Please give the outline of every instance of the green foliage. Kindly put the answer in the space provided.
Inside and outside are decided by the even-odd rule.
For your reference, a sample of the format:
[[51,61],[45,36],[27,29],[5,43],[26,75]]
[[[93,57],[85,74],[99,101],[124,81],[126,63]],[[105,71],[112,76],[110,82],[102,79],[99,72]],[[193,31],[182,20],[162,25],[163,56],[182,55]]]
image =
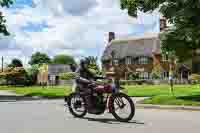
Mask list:
[[28,79],[27,74],[24,68],[22,67],[9,67],[5,69],[3,73],[2,71],[0,74],[0,77],[5,79],[8,85],[27,85],[27,83]]
[[154,66],[153,71],[152,69],[152,74],[151,75],[153,79],[161,79],[162,66],[161,68],[160,64],[156,64],[158,65]]
[[61,73],[59,76],[60,79],[65,80],[70,80],[75,78],[76,77],[76,73],[72,72],[67,72],[69,73]]
[[139,73],[135,72],[130,72],[128,75],[128,80],[135,80],[139,78]]
[[30,65],[37,65],[38,64],[39,65],[51,63],[51,60],[48,55],[44,53],[37,52],[35,53],[31,56],[31,58],[29,62]]
[[86,57],[85,61],[86,59],[89,63],[88,66],[89,70],[95,74],[100,75],[102,74],[99,67],[97,63],[98,59],[97,57],[89,56],[90,57]]
[[0,85],[6,85],[6,79],[2,77],[0,77]]
[[64,55],[56,55],[53,59],[52,63],[55,64],[69,64],[67,65],[72,64],[76,64],[74,58],[72,56]]
[[13,59],[11,63],[11,64],[8,65],[8,67],[23,67],[22,61],[19,59]]
[[29,67],[26,71],[27,71],[27,77],[29,80],[29,84],[33,85],[36,84],[37,80],[37,75],[39,71],[39,65],[33,65],[33,67],[32,65],[30,69]]
[[155,9],[159,9],[159,11],[173,26],[165,31],[161,36],[162,46],[162,50],[166,52],[166,51],[174,53],[180,60],[181,61],[192,57],[195,56],[195,51],[200,48],[200,1],[198,0],[121,0],[121,7],[122,9],[126,9],[128,10],[128,14],[135,17],[137,16],[137,11],[139,10],[145,12],[154,11]]
[[[6,21],[1,11],[0,12],[0,33],[2,33],[2,34],[7,36],[10,35],[10,34],[7,29],[6,27],[6,23],[5,25]],[[9,8],[10,5],[13,4],[13,0],[0,0],[0,3],[1,7],[5,7]]]

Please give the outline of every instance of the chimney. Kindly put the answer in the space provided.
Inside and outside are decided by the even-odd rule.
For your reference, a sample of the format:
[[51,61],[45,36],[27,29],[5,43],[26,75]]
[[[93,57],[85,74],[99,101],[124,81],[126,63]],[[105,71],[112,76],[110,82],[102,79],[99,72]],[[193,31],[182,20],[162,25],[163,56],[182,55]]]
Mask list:
[[113,32],[109,32],[109,35],[108,42],[110,42],[115,39],[115,33]]
[[160,32],[161,32],[167,28],[167,20],[164,18],[160,18]]

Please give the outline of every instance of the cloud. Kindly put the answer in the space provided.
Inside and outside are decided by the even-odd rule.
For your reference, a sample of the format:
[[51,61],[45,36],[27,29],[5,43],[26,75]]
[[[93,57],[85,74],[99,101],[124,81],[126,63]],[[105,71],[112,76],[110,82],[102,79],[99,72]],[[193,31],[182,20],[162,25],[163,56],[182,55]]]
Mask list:
[[35,7],[37,7],[43,11],[50,12],[54,15],[57,16],[63,15],[70,14],[74,16],[80,16],[88,12],[91,8],[95,8],[96,5],[97,7],[97,1],[93,0],[72,0],[68,1],[64,0],[33,0],[33,2],[35,5]]
[[104,48],[106,44],[107,38],[107,33],[110,31],[115,31],[117,36],[121,36],[134,35],[140,33],[158,30],[157,15],[143,14],[141,13],[137,19],[128,16],[126,11],[121,11],[119,0],[32,0],[34,1],[28,0],[25,2],[21,3],[22,0],[17,0],[18,4],[17,6],[14,6],[10,9],[3,9],[7,19],[8,30],[13,34],[10,37],[0,41],[0,52],[5,50],[12,51],[10,55],[12,55],[15,53],[20,57],[29,58],[33,52],[39,51],[44,52],[49,54],[49,56],[54,56],[55,54],[64,53],[77,56],[78,57],[81,55],[89,56],[90,55],[98,56],[100,57]]

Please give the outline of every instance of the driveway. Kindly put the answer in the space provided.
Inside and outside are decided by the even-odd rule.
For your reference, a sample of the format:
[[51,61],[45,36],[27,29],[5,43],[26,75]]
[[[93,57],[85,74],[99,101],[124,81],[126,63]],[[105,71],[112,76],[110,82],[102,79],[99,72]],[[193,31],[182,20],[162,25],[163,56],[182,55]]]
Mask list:
[[0,131],[3,133],[57,133],[83,133],[81,132],[89,133],[100,133],[104,132],[117,133],[163,133],[198,133],[200,130],[199,122],[200,124],[200,113],[198,112],[161,110],[150,110],[140,109],[136,110],[136,115],[133,120],[129,123],[121,123],[114,120],[111,114],[107,114],[99,116],[87,115],[86,118],[82,119],[73,118],[65,109],[63,105],[63,100],[51,100],[47,101],[35,101],[5,102],[1,102],[0,105]]

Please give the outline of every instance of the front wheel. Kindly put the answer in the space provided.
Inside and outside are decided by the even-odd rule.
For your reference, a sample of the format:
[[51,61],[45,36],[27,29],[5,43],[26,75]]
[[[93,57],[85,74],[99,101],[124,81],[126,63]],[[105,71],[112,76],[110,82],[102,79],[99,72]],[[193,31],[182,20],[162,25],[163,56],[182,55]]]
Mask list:
[[135,113],[135,106],[131,98],[127,95],[123,93],[115,93],[117,94],[113,94],[110,98],[111,114],[112,112],[112,114],[118,121],[123,122],[127,122],[129,121],[134,117]]
[[87,112],[86,106],[85,105],[86,101],[84,97],[77,93],[72,93],[69,98],[68,101],[69,110],[72,115],[76,117],[81,118],[85,116]]

